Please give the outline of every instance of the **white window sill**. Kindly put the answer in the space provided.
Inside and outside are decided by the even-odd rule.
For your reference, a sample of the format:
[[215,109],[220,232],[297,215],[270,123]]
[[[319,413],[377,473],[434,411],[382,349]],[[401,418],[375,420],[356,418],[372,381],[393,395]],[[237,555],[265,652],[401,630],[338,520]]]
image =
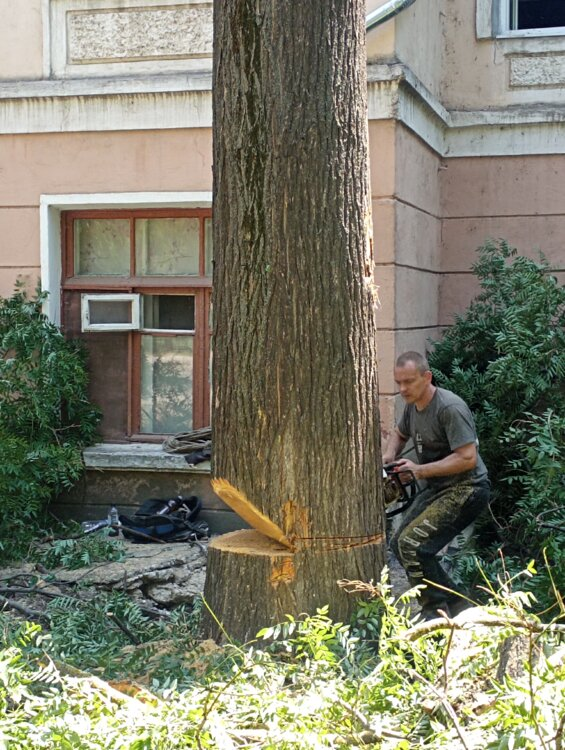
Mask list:
[[210,474],[210,461],[205,461],[192,466],[187,463],[183,454],[171,454],[163,450],[161,444],[134,443],[122,444],[100,443],[83,450],[84,463],[87,469],[129,471],[183,472]]
[[530,29],[508,30],[503,31],[495,36],[499,39],[507,38],[509,39],[561,37],[565,35],[565,27],[551,27],[549,28],[536,28]]

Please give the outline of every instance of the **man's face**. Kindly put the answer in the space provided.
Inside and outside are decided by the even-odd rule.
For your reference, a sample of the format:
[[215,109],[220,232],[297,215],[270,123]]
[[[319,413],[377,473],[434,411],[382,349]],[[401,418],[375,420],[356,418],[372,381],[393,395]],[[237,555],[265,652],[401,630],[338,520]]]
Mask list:
[[432,379],[432,374],[428,371],[421,373],[413,362],[407,362],[404,366],[395,368],[394,373],[394,377],[400,393],[405,402],[409,404],[421,401],[425,396]]

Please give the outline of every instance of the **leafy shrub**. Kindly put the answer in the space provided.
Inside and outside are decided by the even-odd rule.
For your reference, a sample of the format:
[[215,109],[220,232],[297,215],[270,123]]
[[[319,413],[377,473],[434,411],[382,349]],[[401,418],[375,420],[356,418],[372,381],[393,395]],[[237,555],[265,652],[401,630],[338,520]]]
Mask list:
[[162,692],[173,687],[186,687],[194,681],[192,666],[188,662],[187,655],[196,648],[201,600],[196,599],[192,607],[182,606],[158,619],[152,619],[142,610],[141,606],[124,592],[115,591],[99,593],[90,599],[71,597],[59,597],[51,601],[47,609],[51,629],[50,638],[50,654],[77,668],[96,671],[108,679],[133,677],[150,684],[154,690]]
[[[499,539],[504,547],[506,564],[519,569],[534,557],[543,573],[529,584],[544,608],[555,603],[555,588],[551,583],[551,571],[564,569],[565,529],[549,535],[539,527],[536,517],[547,508],[565,508],[562,479],[564,464],[563,446],[564,429],[562,416],[565,405],[565,289],[550,272],[550,268],[542,256],[538,262],[518,255],[505,241],[486,243],[479,251],[479,259],[472,267],[480,281],[481,291],[468,308],[433,346],[429,359],[436,383],[457,393],[470,405],[475,417],[480,443],[480,452],[487,465],[493,486],[493,512],[499,527]],[[498,544],[480,550],[481,566],[493,577],[502,570]],[[455,573],[468,580],[477,576],[473,558],[465,552],[455,563]]]
[[512,488],[502,482],[512,471],[512,463],[518,456],[512,441],[506,440],[508,429],[516,422],[523,424],[528,420],[527,413],[540,414],[549,408],[560,413],[565,405],[565,289],[550,272],[550,268],[542,256],[539,262],[521,256],[503,240],[498,243],[488,242],[478,250],[479,259],[472,267],[480,282],[481,291],[463,314],[456,316],[454,324],[446,330],[441,340],[434,342],[429,358],[437,385],[453,390],[468,403],[474,414],[480,441],[480,452],[487,465],[504,516],[513,508],[512,496]]
[[527,588],[535,593],[538,608],[545,609],[555,608],[556,592],[565,592],[565,415],[559,415],[550,409],[540,415],[525,414],[527,421],[510,426],[505,438],[517,452],[517,457],[510,462],[511,472],[506,479],[507,483],[519,489],[516,504],[516,509],[511,518],[509,531],[515,547],[522,550],[522,557],[529,556],[535,558],[539,569],[539,574]]
[[0,298],[0,466],[0,499],[3,510],[0,526],[0,551],[5,558],[16,553],[19,531],[24,533],[30,522],[37,519],[50,500],[63,489],[71,487],[83,472],[81,448],[95,441],[100,412],[88,401],[85,355],[78,343],[66,340],[58,328],[48,320],[41,310],[46,294],[38,293],[30,298],[22,285],[18,285],[12,298]]

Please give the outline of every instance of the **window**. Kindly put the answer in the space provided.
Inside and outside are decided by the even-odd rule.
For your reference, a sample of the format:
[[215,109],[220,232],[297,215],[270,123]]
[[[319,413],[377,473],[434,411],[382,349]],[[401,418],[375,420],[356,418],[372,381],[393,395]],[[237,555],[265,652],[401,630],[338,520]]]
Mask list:
[[565,27],[565,4],[564,0],[506,0],[509,4],[509,22],[508,27],[511,31],[537,29],[545,29]]
[[92,398],[103,410],[102,437],[107,440],[149,440],[209,425],[210,306],[212,261],[211,209],[153,209],[148,210],[69,211],[62,214],[63,261],[62,322],[66,335],[82,338],[89,353]]
[[81,298],[81,306],[82,332],[89,331],[103,331],[136,330],[140,328],[139,307],[139,294],[101,294],[97,295],[83,294]]

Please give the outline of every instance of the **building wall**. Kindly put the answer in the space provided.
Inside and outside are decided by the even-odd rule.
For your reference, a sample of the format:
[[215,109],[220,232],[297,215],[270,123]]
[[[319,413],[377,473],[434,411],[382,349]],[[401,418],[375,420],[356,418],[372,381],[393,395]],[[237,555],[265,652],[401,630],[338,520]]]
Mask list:
[[469,267],[476,257],[476,249],[488,239],[505,239],[523,255],[538,257],[540,249],[553,266],[562,271],[558,274],[565,282],[565,185],[563,179],[565,164],[565,155],[528,156],[447,159],[440,174],[441,193],[443,209],[441,265],[442,275],[439,303],[439,322],[443,325],[450,324],[455,313],[465,309],[478,287]]
[[443,37],[442,32],[444,0],[417,0],[414,4],[401,13],[396,20],[395,50],[397,58],[407,65],[420,82],[436,97],[442,98]]
[[377,316],[378,330],[379,376],[383,430],[386,435],[392,426],[396,404],[393,370],[395,357],[407,350],[424,350],[428,338],[438,334],[438,300],[440,280],[441,220],[441,205],[438,173],[441,164],[438,155],[404,126],[389,122],[370,123],[370,137],[375,258],[375,275],[381,303]]
[[[407,65],[414,74],[430,92],[436,96],[440,96],[442,57],[443,57],[442,16],[441,11],[444,0],[416,0],[415,3],[390,20],[370,31],[367,37],[367,58],[370,63],[399,61]],[[367,13],[385,4],[384,0],[367,0]]]
[[[369,61],[379,60],[383,59],[390,60],[394,59],[395,35],[395,21],[394,19],[378,27],[367,36],[367,57]],[[381,7],[388,0],[367,0],[366,5],[366,12],[369,13]]]
[[2,21],[0,25],[0,81],[39,79],[43,73],[43,36],[42,13],[42,0],[28,0],[17,2],[13,0],[0,0],[0,17]]
[[128,132],[60,133],[0,136],[0,230],[2,234],[2,249],[0,253],[0,295],[12,294],[16,279],[23,276],[33,289],[40,277],[39,207],[41,194],[70,194],[156,191],[211,191],[211,130],[196,129]]
[[504,36],[504,31],[496,27],[499,4],[508,0],[444,0],[442,12],[444,63],[441,83],[442,101],[448,109],[485,110],[494,107],[528,105],[537,107],[544,103],[565,103],[565,36],[545,31],[540,35]]

